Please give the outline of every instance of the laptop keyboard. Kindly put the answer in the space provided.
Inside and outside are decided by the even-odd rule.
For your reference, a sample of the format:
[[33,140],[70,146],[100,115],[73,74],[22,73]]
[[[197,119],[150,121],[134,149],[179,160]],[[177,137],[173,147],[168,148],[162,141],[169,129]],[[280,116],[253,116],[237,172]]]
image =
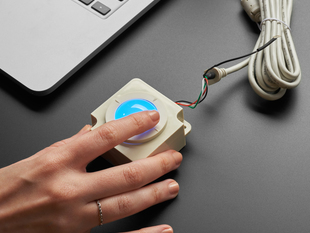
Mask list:
[[106,18],[108,17],[125,3],[128,0],[98,0],[100,1],[94,0],[75,0],[78,2],[83,3],[82,5],[89,10],[97,15],[102,18]]

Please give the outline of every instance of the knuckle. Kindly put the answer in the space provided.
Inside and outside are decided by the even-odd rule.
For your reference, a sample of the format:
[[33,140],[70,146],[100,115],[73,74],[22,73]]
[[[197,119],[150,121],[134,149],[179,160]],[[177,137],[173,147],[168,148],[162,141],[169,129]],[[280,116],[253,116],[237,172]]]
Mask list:
[[123,195],[117,198],[117,204],[119,213],[125,214],[125,215],[129,214],[133,206],[133,202],[128,196],[124,195]]
[[58,154],[52,156],[51,155],[42,157],[39,158],[41,166],[40,167],[40,171],[44,174],[54,173],[52,172],[59,169],[60,169],[64,161],[63,157]]
[[60,181],[58,177],[54,177],[54,180],[58,180],[57,182],[53,181],[52,182],[48,182],[47,189],[47,193],[52,203],[57,204],[61,204],[71,202],[76,200],[80,198],[80,185],[79,180],[81,179],[73,179],[69,177],[65,180]]
[[143,180],[143,176],[142,172],[138,167],[133,165],[128,165],[130,166],[126,166],[123,171],[123,175],[126,182],[131,185],[138,186],[142,185]]
[[59,141],[55,143],[50,146],[52,148],[60,147],[66,144],[67,144],[67,140],[65,139],[60,141]]
[[160,202],[161,200],[161,193],[159,189],[160,188],[154,187],[153,186],[152,191],[153,201],[155,204]]
[[117,139],[117,130],[116,130],[114,125],[112,124],[108,124],[103,128],[104,129],[99,131],[99,136],[102,141],[107,141],[108,143],[113,142]]
[[170,168],[171,166],[168,158],[164,156],[160,157],[160,165],[161,169],[164,174],[170,171]]
[[141,115],[133,114],[132,117],[132,121],[134,125],[139,129],[137,130],[141,130],[143,129],[145,124],[144,123],[143,117]]
[[76,197],[78,192],[74,186],[67,184],[63,184],[60,186],[56,185],[56,188],[55,186],[51,188],[49,195],[51,199],[55,200],[55,201],[60,203],[70,201]]

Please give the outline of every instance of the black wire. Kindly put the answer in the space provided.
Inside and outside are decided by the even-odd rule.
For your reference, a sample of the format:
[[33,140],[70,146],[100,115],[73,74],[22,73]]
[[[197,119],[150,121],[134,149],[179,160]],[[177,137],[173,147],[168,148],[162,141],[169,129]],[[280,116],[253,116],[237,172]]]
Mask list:
[[192,102],[183,100],[178,100],[180,101],[176,101],[176,103],[183,103],[188,104],[192,104]]
[[273,37],[273,38],[262,46],[260,47],[255,51],[245,55],[235,58],[224,61],[217,64],[208,69],[204,74],[204,78],[205,77],[207,73],[215,67],[222,65],[226,63],[241,59],[247,57],[248,57],[264,49],[274,42],[275,40],[279,38],[280,37]]
[[[208,69],[204,72],[203,77],[204,78],[208,79],[208,77],[207,73],[215,67],[222,65],[226,63],[241,59],[247,57],[248,57],[264,49],[274,42],[276,40],[280,37],[278,36],[276,36],[262,46],[260,47],[255,51],[245,55],[235,58],[227,60],[226,60],[215,65]],[[208,84],[205,80],[206,87],[206,91],[201,99],[198,103],[198,104],[205,100],[206,97],[208,93]],[[178,100],[180,101],[176,101],[176,103],[181,103],[192,104],[193,102],[182,100]]]
[[255,51],[253,52],[248,54],[235,58],[224,61],[215,65],[208,69],[208,71],[214,68],[215,67],[219,66],[226,63],[241,59],[252,55],[258,52],[259,51]]

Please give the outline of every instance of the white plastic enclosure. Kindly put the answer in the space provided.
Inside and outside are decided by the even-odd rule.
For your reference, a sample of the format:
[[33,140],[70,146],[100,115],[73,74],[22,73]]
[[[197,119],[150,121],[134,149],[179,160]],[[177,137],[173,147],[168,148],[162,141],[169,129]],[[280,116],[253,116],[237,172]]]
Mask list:
[[106,159],[113,164],[116,165],[127,163],[133,161],[151,156],[169,149],[180,150],[186,145],[186,136],[191,132],[191,126],[188,122],[184,120],[183,109],[168,98],[144,82],[140,79],[133,79],[111,97],[94,111],[91,113],[92,129],[93,130],[109,121],[114,120],[115,111],[124,102],[131,99],[144,99],[155,105],[160,115],[160,121],[154,128],[140,135],[137,135],[131,138],[102,155]]

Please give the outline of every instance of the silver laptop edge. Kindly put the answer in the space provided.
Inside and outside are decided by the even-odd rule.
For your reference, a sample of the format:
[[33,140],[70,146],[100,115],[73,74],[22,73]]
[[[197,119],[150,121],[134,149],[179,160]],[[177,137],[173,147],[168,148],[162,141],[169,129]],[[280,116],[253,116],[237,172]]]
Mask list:
[[[89,5],[86,5],[78,0],[35,0],[29,1],[11,0],[0,3],[0,22],[8,22],[0,24],[0,30],[2,33],[0,47],[0,70],[28,91],[36,95],[45,95],[52,92],[79,69],[153,6],[160,0],[100,0],[105,5],[112,6],[108,14],[103,16],[91,7],[96,1]],[[112,1],[119,1],[114,7]]]

